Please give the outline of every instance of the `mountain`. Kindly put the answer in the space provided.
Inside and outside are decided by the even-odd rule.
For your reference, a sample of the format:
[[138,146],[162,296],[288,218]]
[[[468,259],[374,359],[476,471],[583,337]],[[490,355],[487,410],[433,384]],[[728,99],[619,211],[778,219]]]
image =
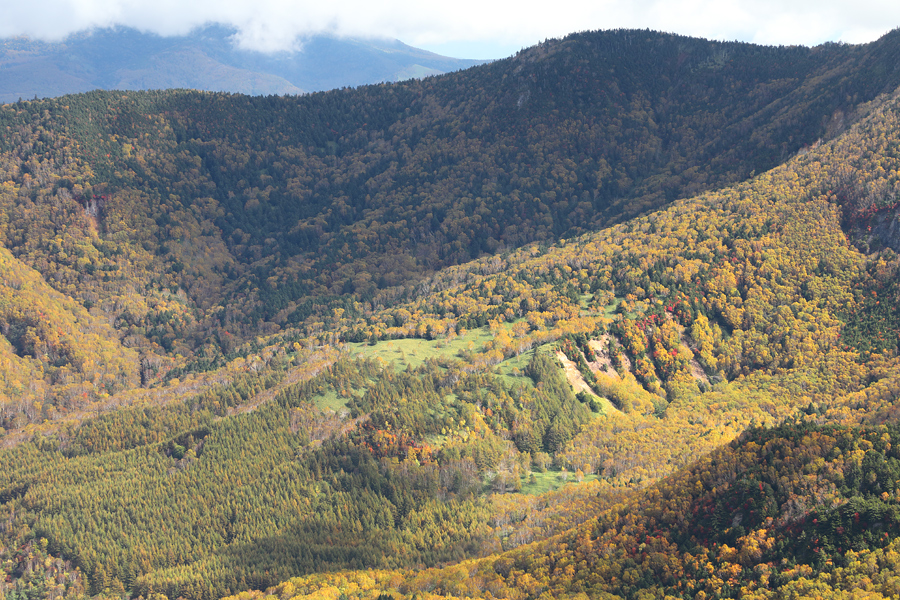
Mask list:
[[[769,48],[647,32],[616,31],[581,34],[532,48],[506,60],[437,78],[285,98],[191,92],[98,92],[38,102],[25,101],[0,108],[0,119],[11,134],[2,139],[4,179],[14,183],[3,197],[10,233],[2,240],[16,258],[69,286],[67,292],[119,325],[122,336],[152,352],[191,355],[204,346],[217,355],[260,334],[306,323],[309,328],[336,309],[356,318],[415,293],[420,280],[435,270],[537,241],[546,242],[617,223],[676,200],[740,181],[838,133],[870,109],[868,102],[900,84],[897,32],[862,47]],[[181,314],[176,321],[160,315],[174,310]],[[166,299],[178,294],[177,309]]]
[[267,53],[239,49],[233,39],[236,30],[211,24],[182,36],[161,36],[125,27],[99,29],[73,34],[61,42],[51,43],[25,38],[8,38],[0,41],[0,69],[3,73],[0,102],[11,102],[38,97],[52,97],[98,89],[117,90],[136,90],[182,88],[260,95],[290,95],[428,76],[467,68],[483,61],[448,58],[408,46],[398,41],[339,38],[323,35],[309,36],[298,51]]
[[894,595],[898,537],[896,423],[900,365],[900,259],[895,247],[900,188],[900,108],[897,31],[863,47],[767,48],[647,32],[585,32],[528,49],[512,58],[441,77],[286,98],[185,91],[95,92],[0,107],[0,271],[0,515],[0,592],[17,597],[263,598],[268,597],[768,597],[849,591]]

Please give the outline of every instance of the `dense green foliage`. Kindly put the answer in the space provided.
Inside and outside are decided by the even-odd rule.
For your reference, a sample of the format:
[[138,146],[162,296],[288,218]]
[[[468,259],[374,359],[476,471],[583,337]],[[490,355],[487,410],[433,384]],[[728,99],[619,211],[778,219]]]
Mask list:
[[[555,450],[573,436],[586,417],[552,360],[537,354],[528,370],[539,383],[510,390],[488,375],[474,375],[449,386],[437,366],[399,373],[367,363],[338,362],[320,377],[284,387],[273,400],[242,416],[217,421],[213,410],[225,408],[231,395],[251,395],[253,386],[269,387],[279,380],[277,371],[238,380],[172,406],[122,410],[86,421],[73,430],[42,437],[3,453],[1,491],[5,515],[23,529],[13,538],[23,544],[32,537],[49,539],[49,554],[70,557],[89,580],[91,593],[124,588],[146,596],[152,590],[174,597],[214,599],[249,587],[266,587],[294,573],[339,568],[422,566],[481,553],[489,534],[487,504],[481,499],[483,471],[499,471],[512,485],[522,477],[504,474],[517,452],[508,440],[512,423],[528,422],[529,448]],[[320,412],[311,402],[328,391],[344,395],[353,413],[367,412],[367,419],[351,419]],[[424,440],[441,431],[452,437],[436,450]]]

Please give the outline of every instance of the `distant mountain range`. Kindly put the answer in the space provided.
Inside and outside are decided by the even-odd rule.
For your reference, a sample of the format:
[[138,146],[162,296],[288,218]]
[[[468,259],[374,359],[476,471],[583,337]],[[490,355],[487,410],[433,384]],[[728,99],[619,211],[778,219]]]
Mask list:
[[49,43],[22,37],[0,39],[0,102],[4,103],[37,97],[51,97],[100,89],[118,89],[131,90],[180,88],[241,93],[253,95],[295,94],[421,77],[464,69],[485,61],[449,58],[409,46],[397,40],[355,39],[318,35],[306,39],[299,51],[272,54],[239,49],[233,41],[234,30],[225,26],[211,25],[184,36],[165,37],[124,27],[100,29],[74,34],[61,42]]

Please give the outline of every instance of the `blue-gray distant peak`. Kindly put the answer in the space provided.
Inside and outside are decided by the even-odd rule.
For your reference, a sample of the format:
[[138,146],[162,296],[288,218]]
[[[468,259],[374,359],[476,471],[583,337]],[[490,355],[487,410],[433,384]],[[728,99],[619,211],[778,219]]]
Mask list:
[[341,38],[323,35],[304,38],[298,50],[266,53],[238,48],[233,38],[236,30],[220,25],[211,25],[182,36],[167,37],[123,27],[99,29],[77,33],[56,44],[20,37],[6,39],[0,49],[0,102],[12,102],[20,98],[49,97],[98,89],[150,89],[183,88],[242,93],[254,95],[293,94],[407,79],[455,71],[478,64],[482,61],[449,58],[409,46],[397,40]]

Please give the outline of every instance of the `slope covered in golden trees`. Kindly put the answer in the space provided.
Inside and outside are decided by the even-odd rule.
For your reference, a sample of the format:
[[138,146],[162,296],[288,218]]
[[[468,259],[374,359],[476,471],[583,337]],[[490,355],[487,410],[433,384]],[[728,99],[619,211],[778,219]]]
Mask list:
[[[579,205],[540,208],[555,190],[583,184],[578,169],[536,200],[522,191],[554,181],[538,172],[471,212],[461,185],[496,186],[466,161],[504,157],[503,134],[443,105],[439,91],[490,76],[491,71],[292,101],[174,93],[126,95],[98,94],[2,108],[10,136],[3,189],[0,317],[5,373],[27,376],[27,387],[5,375],[5,446],[0,453],[0,564],[6,575],[0,593],[16,598],[103,596],[208,600],[230,595],[296,597],[776,597],[864,589],[874,596],[896,594],[897,464],[894,415],[900,386],[896,219],[900,177],[900,98],[890,94],[853,107],[859,119],[847,130],[744,182],[749,163],[721,172],[739,149],[762,144],[761,165],[784,124],[817,112],[842,81],[865,81],[874,94],[888,84],[864,74],[866,61],[889,57],[893,36],[864,48],[776,49],[715,45],[653,34],[618,32],[605,37],[577,36],[522,53],[508,78],[522,77],[556,96],[525,97],[520,107],[559,149],[550,172],[577,152],[577,134],[539,121],[579,102],[577,58],[589,61],[590,42],[616,50],[646,36],[651,43],[623,60],[709,47],[734,52],[708,55],[683,76],[741,81],[748,68],[798,68],[788,94],[752,109],[724,103],[717,119],[758,117],[745,146],[726,147],[727,135],[683,151],[698,164],[666,167],[698,179],[674,184],[660,171],[644,173],[592,208],[597,231],[549,239]],[[547,228],[492,248],[490,227],[480,233],[483,247],[461,238],[508,203],[524,211],[515,226]],[[424,150],[445,145],[454,158],[437,185],[403,171]],[[426,198],[459,198],[425,230],[412,221]],[[452,139],[424,127],[430,110],[458,120]],[[637,71],[614,80],[638,98],[655,90]],[[701,117],[678,102],[671,87],[672,132]],[[575,79],[540,79],[544,65],[568,64]],[[379,198],[357,215],[340,186],[353,192]],[[247,137],[248,113],[275,137]],[[282,215],[288,181],[304,199]],[[615,155],[626,175],[647,157]],[[831,66],[829,84],[817,89],[817,60]],[[290,114],[325,118],[281,129]],[[542,164],[535,154],[523,154],[515,169]],[[432,249],[457,247],[460,255],[435,256]],[[352,152],[357,142],[378,170]],[[652,196],[671,184],[673,197]],[[291,229],[272,228],[274,214]]]
[[20,428],[28,422],[40,422],[81,406],[85,397],[105,396],[139,384],[136,352],[122,347],[114,329],[108,323],[90,314],[80,303],[62,294],[46,283],[39,273],[18,261],[4,248],[0,248],[0,383],[0,425],[4,430]]

